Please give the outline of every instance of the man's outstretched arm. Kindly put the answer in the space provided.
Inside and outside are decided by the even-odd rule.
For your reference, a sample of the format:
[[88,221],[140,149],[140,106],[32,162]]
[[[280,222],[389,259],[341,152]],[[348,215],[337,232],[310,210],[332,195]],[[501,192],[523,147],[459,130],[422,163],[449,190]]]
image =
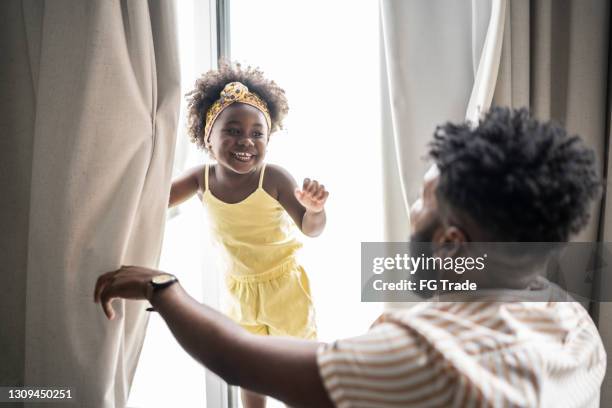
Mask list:
[[235,385],[276,398],[292,406],[301,407],[333,407],[332,403],[323,385],[318,368],[316,354],[319,342],[281,338],[255,336],[245,331],[225,316],[191,298],[178,283],[150,294],[150,279],[161,272],[139,267],[125,267],[119,270],[102,275],[97,281],[94,297],[100,303],[109,319],[115,317],[110,302],[115,298],[138,299],[147,298],[165,321],[180,345],[193,357],[230,384]]

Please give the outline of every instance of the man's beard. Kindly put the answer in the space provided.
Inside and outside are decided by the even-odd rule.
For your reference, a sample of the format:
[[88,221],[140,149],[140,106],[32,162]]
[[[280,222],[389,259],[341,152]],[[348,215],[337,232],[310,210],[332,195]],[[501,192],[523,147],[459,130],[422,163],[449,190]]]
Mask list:
[[[433,237],[436,230],[440,225],[440,221],[437,217],[419,231],[415,232],[411,235],[409,245],[411,257],[424,257],[426,260],[434,255]],[[433,270],[426,270],[426,268],[419,268],[411,276],[410,280],[416,282],[416,288],[415,293],[424,298],[429,298],[433,296],[435,292],[427,289],[420,290],[420,281],[425,280],[438,279],[441,271]]]

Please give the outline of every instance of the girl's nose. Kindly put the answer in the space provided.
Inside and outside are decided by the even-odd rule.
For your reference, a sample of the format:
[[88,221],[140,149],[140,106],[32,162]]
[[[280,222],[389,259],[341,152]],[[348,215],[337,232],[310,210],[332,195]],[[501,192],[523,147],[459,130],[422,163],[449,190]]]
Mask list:
[[238,142],[239,145],[250,146],[254,145],[253,141],[250,138],[246,137],[242,137],[244,138],[240,138]]

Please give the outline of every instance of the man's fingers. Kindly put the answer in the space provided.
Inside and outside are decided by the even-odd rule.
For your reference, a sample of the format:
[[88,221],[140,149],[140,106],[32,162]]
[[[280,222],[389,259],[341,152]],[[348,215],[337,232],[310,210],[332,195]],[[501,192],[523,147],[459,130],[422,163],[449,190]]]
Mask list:
[[118,271],[112,271],[106,273],[102,275],[97,279],[94,291],[94,302],[97,302],[96,303],[100,301],[100,296],[102,292],[104,289],[113,278],[117,272]]
[[111,304],[112,300],[113,299],[108,299],[110,300],[107,300],[102,303],[102,307],[105,314],[109,320],[113,320],[114,318],[114,311]]
[[305,178],[303,182],[302,192],[303,191],[307,191],[308,188],[310,184],[311,180],[309,178]]
[[105,314],[110,321],[114,318],[114,311],[112,307],[111,303],[113,299],[112,295],[110,292],[110,286],[106,286],[100,296],[101,304],[102,307]]

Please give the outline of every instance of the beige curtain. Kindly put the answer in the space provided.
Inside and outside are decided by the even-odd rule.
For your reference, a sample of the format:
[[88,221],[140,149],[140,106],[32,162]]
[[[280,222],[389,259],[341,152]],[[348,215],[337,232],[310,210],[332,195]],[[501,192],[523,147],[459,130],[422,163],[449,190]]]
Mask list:
[[[572,133],[579,134],[597,153],[601,171],[605,178],[610,179],[607,164],[610,158],[609,143],[610,104],[608,90],[610,78],[609,61],[610,37],[610,8],[608,0],[592,0],[587,3],[577,0],[535,0],[510,3],[503,45],[500,73],[494,98],[496,104],[512,106],[528,106],[536,116],[542,119],[552,119],[562,124]],[[578,241],[612,241],[612,204],[608,189],[601,200],[593,206],[591,223],[574,239]],[[590,307],[592,316],[597,323],[608,354],[608,367],[612,363],[610,348],[612,344],[612,307],[610,303],[592,303]],[[602,386],[601,407],[612,406],[612,377],[608,373]],[[612,281],[610,276],[598,276],[593,290],[599,290],[609,298],[612,293]]]
[[[605,160],[607,113],[608,52],[609,44],[608,32],[609,16],[608,0],[592,0],[586,8],[584,2],[576,0],[546,0],[548,1],[512,2],[509,12],[509,26],[505,33],[500,74],[493,103],[510,106],[528,106],[539,119],[552,119],[564,125],[570,132],[579,134],[597,152],[602,171]],[[593,209],[594,217],[588,228],[577,237],[578,242],[597,240],[599,205]]]
[[2,250],[0,257],[6,284],[0,309],[2,362],[0,366],[0,384],[72,387],[79,407],[124,407],[142,344],[147,320],[144,302],[114,302],[120,317],[109,323],[92,300],[92,291],[97,275],[125,264],[157,265],[164,224],[179,107],[179,74],[174,1],[126,1],[8,0],[0,5],[2,57],[0,86],[2,121],[0,155]]
[[[406,241],[409,233],[408,208],[417,195],[428,163],[424,159],[427,144],[430,140],[436,125],[449,120],[476,120],[481,111],[488,109],[492,99],[499,66],[507,0],[473,0],[469,2],[421,1],[382,0],[381,4],[382,34],[382,125],[383,177],[383,185],[385,220],[385,240],[390,241]],[[388,303],[384,304],[386,310],[409,307],[411,303]]]
[[[393,125],[399,172],[407,201],[413,199],[425,168],[420,159],[435,126],[446,120],[461,120],[463,111],[472,120],[491,103],[514,107],[528,106],[539,119],[553,119],[562,124],[571,132],[581,135],[597,152],[603,175],[609,179],[608,162],[610,155],[610,97],[608,90],[611,73],[609,65],[610,33],[610,6],[607,0],[545,0],[491,1],[489,7],[477,1],[452,3],[432,1],[414,1],[408,2],[381,0]],[[575,240],[580,241],[612,241],[612,198],[608,189],[601,202],[594,204],[592,222]],[[610,303],[593,303],[590,308],[608,350],[612,344],[612,307]],[[612,376],[607,375],[602,390],[602,406],[612,406]],[[612,276],[599,276],[596,284],[608,297],[612,295]],[[478,71],[470,70],[469,59],[480,55]],[[487,31],[477,29],[485,14],[489,16]],[[397,182],[392,170],[387,169],[387,183]],[[389,216],[391,237],[395,238],[392,222],[394,216]],[[466,27],[475,28],[470,37]],[[401,220],[405,214],[396,214]]]
[[[408,227],[407,206],[418,195],[422,177],[428,165],[423,158],[436,125],[449,120],[458,121],[477,114],[485,105],[490,104],[499,58],[500,35],[503,31],[505,0],[473,0],[469,2],[450,2],[443,0],[381,0],[381,13],[383,40],[383,113],[383,153],[386,158],[383,169],[386,219],[385,228],[386,239],[391,241],[406,240]],[[502,32],[497,28],[501,22]]]

